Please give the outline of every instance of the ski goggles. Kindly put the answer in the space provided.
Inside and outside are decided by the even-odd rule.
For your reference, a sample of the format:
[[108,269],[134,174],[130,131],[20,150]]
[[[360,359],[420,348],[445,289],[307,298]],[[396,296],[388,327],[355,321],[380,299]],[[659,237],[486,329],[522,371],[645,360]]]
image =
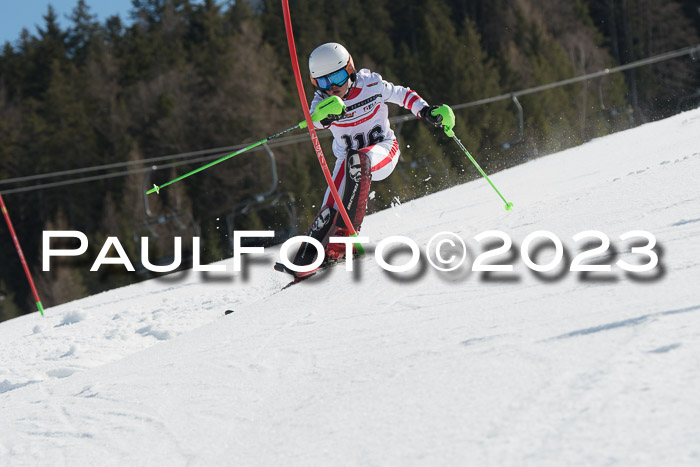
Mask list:
[[317,78],[315,78],[316,84],[320,89],[325,90],[329,90],[333,85],[337,86],[341,86],[345,84],[349,77],[348,71],[344,68],[325,76]]

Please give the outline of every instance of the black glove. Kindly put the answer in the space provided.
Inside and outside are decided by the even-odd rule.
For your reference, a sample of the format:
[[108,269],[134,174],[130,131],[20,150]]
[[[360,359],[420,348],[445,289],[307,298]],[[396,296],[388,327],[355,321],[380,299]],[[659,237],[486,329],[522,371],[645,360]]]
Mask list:
[[437,109],[441,107],[441,105],[435,105],[433,106],[425,106],[419,113],[419,117],[426,122],[435,126],[436,127],[442,127],[442,116],[440,115],[435,116],[431,114],[432,111]]
[[332,122],[338,121],[346,115],[346,109],[342,109],[344,110],[339,114],[330,114],[325,118],[319,121],[324,127],[326,127],[330,126]]

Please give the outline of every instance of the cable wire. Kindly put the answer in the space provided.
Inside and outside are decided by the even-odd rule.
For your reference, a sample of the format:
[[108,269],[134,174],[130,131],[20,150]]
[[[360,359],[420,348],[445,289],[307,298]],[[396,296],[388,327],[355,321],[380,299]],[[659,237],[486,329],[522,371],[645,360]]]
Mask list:
[[[246,144],[237,145],[175,154],[134,161],[128,161],[97,166],[88,167],[0,180],[1,185],[40,180],[49,178],[81,174],[137,165],[146,165],[169,160],[193,157],[205,154],[218,153],[211,156],[144,168],[113,173],[47,183],[0,191],[1,194],[13,194],[119,177],[176,167],[199,162],[207,162],[223,156],[230,152],[243,148]],[[636,68],[687,55],[693,55],[700,52],[700,44],[657,55],[626,64],[563,80],[503,94],[466,103],[452,105],[452,109],[457,110],[496,102],[547,90]],[[304,134],[282,137],[267,144],[271,147],[279,147],[304,142],[310,140],[310,135]],[[418,118],[411,113],[390,118],[391,123],[404,122]],[[318,138],[327,138],[331,136],[330,131],[321,131]],[[262,148],[255,148],[251,152],[262,150]]]

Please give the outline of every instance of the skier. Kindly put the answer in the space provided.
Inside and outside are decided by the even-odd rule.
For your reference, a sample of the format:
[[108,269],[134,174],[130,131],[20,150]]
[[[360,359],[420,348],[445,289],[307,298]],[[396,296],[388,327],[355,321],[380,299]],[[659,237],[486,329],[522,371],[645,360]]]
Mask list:
[[[346,48],[337,43],[326,43],[316,48],[309,56],[309,66],[311,81],[317,89],[314,95],[310,108],[312,115],[316,115],[318,104],[332,96],[342,99],[346,108],[340,114],[328,114],[314,124],[317,129],[330,129],[334,137],[332,147],[336,160],[332,178],[355,230],[359,231],[365,214],[371,182],[383,180],[390,175],[398,163],[400,152],[396,137],[389,124],[387,103],[397,104],[407,109],[419,118],[435,126],[454,127],[454,115],[447,105],[431,106],[414,91],[406,87],[395,85],[383,79],[380,74],[364,69],[356,71],[353,60]],[[345,245],[327,242],[331,236],[348,236],[349,232],[328,188],[318,213],[311,225],[307,235],[319,241],[325,249],[325,262],[333,262],[345,257]],[[296,265],[309,265],[316,259],[317,249],[309,243],[302,243],[292,262]],[[298,280],[311,275],[316,271],[292,272]]]

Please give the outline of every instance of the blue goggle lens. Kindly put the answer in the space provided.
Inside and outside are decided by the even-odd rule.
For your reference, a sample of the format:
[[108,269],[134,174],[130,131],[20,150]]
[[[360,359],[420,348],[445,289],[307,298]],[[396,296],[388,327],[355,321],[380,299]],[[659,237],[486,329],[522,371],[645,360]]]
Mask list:
[[335,72],[325,76],[316,79],[319,88],[326,90],[330,89],[332,85],[341,86],[345,84],[349,77],[349,75],[345,69],[342,69]]

